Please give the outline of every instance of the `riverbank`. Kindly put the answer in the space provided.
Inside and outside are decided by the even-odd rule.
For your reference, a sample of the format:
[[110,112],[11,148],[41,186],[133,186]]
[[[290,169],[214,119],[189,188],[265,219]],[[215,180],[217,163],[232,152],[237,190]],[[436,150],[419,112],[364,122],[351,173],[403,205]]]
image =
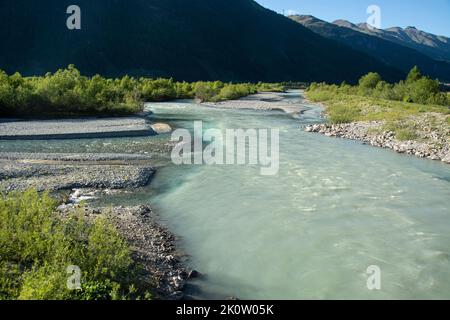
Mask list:
[[372,146],[390,149],[399,153],[411,155],[422,158],[450,163],[450,109],[445,107],[421,105],[380,99],[341,95],[333,98],[328,97],[322,101],[309,102],[319,104],[324,108],[324,116],[329,123],[309,125],[305,128],[305,132],[318,133],[328,136],[359,141]]
[[177,248],[177,238],[159,223],[159,218],[149,205],[145,204],[134,207],[106,207],[97,208],[81,203],[103,196],[129,192],[148,185],[151,181],[156,171],[151,162],[151,158],[144,155],[122,154],[74,154],[22,153],[0,153],[0,189],[8,193],[14,191],[23,191],[31,188],[40,191],[49,191],[62,201],[57,210],[64,216],[75,215],[79,210],[83,210],[85,218],[93,219],[101,215],[107,216],[108,220],[114,224],[130,246],[134,264],[142,266],[142,271],[139,275],[139,286],[153,288],[152,295],[154,299],[176,300],[184,298],[183,290],[189,275],[182,261],[184,256]]
[[146,205],[131,207],[117,207],[99,208],[83,205],[62,205],[57,210],[64,216],[73,215],[78,210],[83,210],[85,218],[94,219],[100,215],[106,215],[109,221],[115,225],[120,233],[128,243],[130,247],[134,264],[141,266],[138,278],[140,286],[154,288],[151,293],[153,299],[174,300],[181,300],[184,296],[183,290],[189,277],[188,271],[183,264],[184,254],[178,250],[176,244],[177,240],[175,236],[159,223],[160,219],[150,206]]
[[384,122],[356,122],[348,124],[319,124],[307,126],[305,130],[308,132],[323,134],[330,137],[335,137],[361,141],[372,146],[390,149],[399,153],[413,155],[422,158],[426,158],[431,160],[435,160],[450,164],[450,143],[445,137],[435,132],[420,131],[420,140],[409,140],[403,141],[396,139],[396,134],[392,131],[387,131],[383,130]]

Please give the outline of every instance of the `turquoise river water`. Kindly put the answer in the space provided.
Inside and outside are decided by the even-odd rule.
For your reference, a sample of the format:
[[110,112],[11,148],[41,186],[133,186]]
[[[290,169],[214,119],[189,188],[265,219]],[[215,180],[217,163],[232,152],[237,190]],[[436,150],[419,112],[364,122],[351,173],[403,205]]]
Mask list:
[[[332,138],[304,132],[301,126],[320,121],[320,108],[304,104],[305,113],[295,118],[281,112],[214,109],[182,101],[182,102],[150,104],[149,108],[153,111],[152,120],[169,122],[172,126],[192,129],[194,120],[203,120],[204,126],[212,128],[278,128],[280,132],[280,170],[277,176],[262,176],[258,166],[176,166],[171,164],[162,166],[150,186],[133,194],[107,200],[120,204],[149,202],[159,213],[163,222],[180,238],[180,245],[189,255],[189,265],[205,274],[203,278],[193,281],[188,289],[194,296],[202,298],[222,298],[234,296],[244,299],[450,299],[450,167],[439,162],[427,161],[364,145],[358,142]],[[113,139],[41,142],[39,152],[146,152],[155,140],[168,138],[153,138]],[[381,269],[381,290],[368,290],[366,269],[374,264]],[[36,142],[1,142],[0,151],[37,151]],[[303,102],[296,92],[284,94],[284,102],[298,104]]]

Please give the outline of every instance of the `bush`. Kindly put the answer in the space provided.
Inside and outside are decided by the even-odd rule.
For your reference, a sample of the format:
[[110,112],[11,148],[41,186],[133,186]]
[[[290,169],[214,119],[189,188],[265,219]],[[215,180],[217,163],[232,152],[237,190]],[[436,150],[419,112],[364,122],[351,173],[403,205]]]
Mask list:
[[426,105],[431,105],[450,106],[450,95],[440,92],[440,84],[438,80],[434,80],[421,75],[420,70],[415,66],[408,75],[406,80],[395,84],[390,84],[382,80],[379,74],[372,72],[362,77],[359,81],[359,86],[355,87],[350,86],[344,82],[340,86],[332,85],[312,83],[307,90],[308,98],[314,101],[327,101],[333,99],[337,96],[342,95],[356,95],[379,98],[381,99],[399,101],[410,103],[416,103]]
[[349,107],[345,105],[339,105],[341,106],[336,106],[331,109],[329,113],[329,118],[331,123],[336,124],[349,123],[355,121],[357,121],[360,114],[360,110],[356,108]]
[[23,78],[19,73],[9,76],[0,71],[0,115],[4,116],[19,115],[24,116],[43,115],[114,114],[112,115],[131,114],[141,111],[143,107],[140,93],[135,79],[128,77],[113,80],[96,76],[89,78],[81,76],[79,71],[71,64],[67,69],[61,69],[53,74],[49,73],[42,77]]
[[433,100],[440,92],[440,85],[438,81],[423,77],[410,85],[411,94],[410,92],[412,101],[416,103],[426,104],[429,103],[430,99]]
[[378,83],[382,81],[381,76],[377,73],[371,72],[359,79],[359,87],[363,95],[364,94],[368,94],[371,90],[375,89],[378,84]]
[[242,97],[257,93],[258,92],[257,87],[251,84],[228,84],[221,88],[220,92],[219,93],[216,97],[213,97],[213,100],[217,101],[238,99]]
[[377,97],[378,98],[389,100],[394,100],[395,98],[395,94],[393,89],[393,85],[390,84],[384,81],[380,81],[373,92],[373,96]]
[[286,89],[284,85],[276,83],[265,83],[259,82],[256,87],[256,90],[260,92],[284,92],[285,90]]
[[407,83],[412,83],[417,81],[422,78],[422,75],[418,67],[416,66],[412,68],[408,74],[406,80]]
[[217,86],[212,85],[209,83],[203,82],[199,82],[194,85],[195,98],[201,101],[201,102],[212,101],[213,97],[217,96],[220,92],[220,88]]
[[177,92],[176,87],[172,79],[158,79],[154,80],[148,79],[140,79],[142,98],[146,101],[165,101],[177,98]]
[[337,92],[337,86],[332,85],[328,85],[324,83],[312,83],[307,89],[308,98],[312,101],[317,102],[322,102],[327,101],[332,99],[336,96]]
[[42,77],[36,77],[24,78],[18,73],[9,76],[0,70],[0,116],[28,116],[39,115],[60,116],[101,114],[110,115],[123,115],[137,113],[143,111],[144,101],[151,102],[166,101],[181,98],[196,98],[202,101],[219,101],[229,99],[237,99],[261,91],[283,91],[284,87],[279,84],[269,84],[265,83],[253,84],[225,84],[219,81],[190,83],[184,82],[176,82],[171,79],[157,79],[141,78],[137,79],[127,76],[117,79],[107,79],[97,75],[91,78],[82,76],[75,66],[71,65],[67,68],[59,70],[53,74],[49,73]]
[[[63,218],[55,212],[55,202],[47,194],[39,195],[34,189],[23,193],[15,193],[0,196],[0,269],[2,275],[0,279],[0,299],[49,299],[53,300],[72,299],[115,299],[127,297],[131,298],[140,296],[135,290],[129,290],[137,283],[129,247],[117,230],[103,215],[91,221],[87,219],[82,212],[71,217]],[[79,266],[82,272],[81,291],[70,291],[67,287],[67,280],[69,276],[66,272],[69,265]],[[144,294],[142,289],[139,294]]]

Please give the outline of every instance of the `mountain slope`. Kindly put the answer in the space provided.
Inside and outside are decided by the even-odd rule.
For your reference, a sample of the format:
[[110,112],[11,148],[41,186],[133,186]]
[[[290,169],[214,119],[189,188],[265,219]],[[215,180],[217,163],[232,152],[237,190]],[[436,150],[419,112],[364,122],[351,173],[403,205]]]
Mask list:
[[313,31],[327,38],[338,41],[355,49],[361,51],[378,59],[384,63],[393,67],[397,67],[406,72],[416,65],[426,74],[440,79],[446,81],[450,81],[450,63],[435,60],[426,55],[408,47],[374,36],[368,32],[361,32],[359,27],[345,20],[339,20],[332,24],[321,20],[311,16],[303,16],[297,15],[290,18]]
[[0,68],[10,72],[18,70],[24,74],[42,74],[73,63],[84,73],[90,74],[99,73],[108,76],[128,74],[138,76],[155,76],[173,77],[179,80],[271,81],[321,81],[338,82],[345,80],[355,82],[361,75],[376,70],[392,81],[401,77],[404,73],[385,65],[374,58],[322,37],[284,17],[262,7],[252,0],[143,0],[76,0],[82,11],[82,30],[70,32],[66,27],[66,8],[74,2],[70,0],[44,0],[36,2],[25,0],[1,0],[0,5]]
[[[361,23],[357,25],[352,24],[352,28],[357,31],[360,31],[402,45],[412,48],[435,59],[450,62],[450,38],[436,35],[419,30],[414,27],[410,27],[404,28],[396,27],[385,29],[372,29],[368,27],[366,23]],[[332,23],[341,26],[349,25],[349,22],[344,20],[338,20]]]

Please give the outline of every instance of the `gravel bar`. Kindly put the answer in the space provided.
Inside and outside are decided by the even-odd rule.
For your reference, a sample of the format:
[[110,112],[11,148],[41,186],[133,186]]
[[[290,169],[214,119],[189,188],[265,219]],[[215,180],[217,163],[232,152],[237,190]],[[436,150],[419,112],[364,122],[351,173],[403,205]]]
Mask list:
[[36,188],[40,191],[45,190],[55,191],[60,190],[69,190],[77,188],[113,189],[133,189],[145,186],[150,182],[156,170],[147,157],[139,155],[80,154],[52,154],[0,153],[0,189],[8,191]]
[[282,111],[290,115],[295,115],[301,113],[303,110],[303,108],[297,104],[289,103],[283,101],[282,94],[276,93],[271,93],[268,92],[264,93],[260,93],[252,95],[235,100],[228,100],[214,103],[210,102],[206,103],[203,103],[203,105],[216,108],[231,109],[251,110],[266,111]]
[[120,118],[82,118],[72,119],[50,120],[16,121],[12,121],[0,120],[0,140],[18,140],[22,139],[31,140],[68,139],[103,138],[149,136],[157,134],[146,121],[145,119],[137,117],[122,117]]
[[72,162],[97,161],[133,161],[152,160],[152,157],[148,155],[138,154],[94,153],[31,153],[9,152],[0,152],[0,159],[7,160],[31,160],[54,161],[68,161]]

